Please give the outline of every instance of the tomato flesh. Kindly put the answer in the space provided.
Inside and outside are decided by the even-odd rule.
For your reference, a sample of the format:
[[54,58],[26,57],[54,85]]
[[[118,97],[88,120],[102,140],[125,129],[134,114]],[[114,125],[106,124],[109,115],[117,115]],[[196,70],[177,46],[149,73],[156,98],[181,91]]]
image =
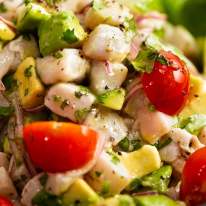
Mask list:
[[163,63],[157,59],[154,63],[153,69],[151,73],[144,73],[142,79],[143,88],[146,94],[150,101],[155,107],[156,109],[169,115],[175,115],[181,111],[185,104],[187,100],[189,93],[189,73],[186,67],[184,62],[178,57],[171,52],[161,51],[159,55],[166,60],[168,64]]
[[198,206],[202,203],[206,203],[206,147],[205,147],[198,150],[191,155],[188,159],[186,163],[183,171],[181,188],[180,192],[180,196],[182,200],[186,201],[187,205],[190,206]]
[[71,170],[78,169],[84,166],[91,160],[92,160],[95,154],[98,141],[98,134],[93,130],[85,126],[81,126],[76,124],[70,123],[48,122],[36,122],[26,125],[24,128],[24,140],[26,148],[31,159],[35,166],[42,169],[47,172],[63,172]]
[[2,196],[0,196],[0,206],[13,206],[13,204],[6,198]]

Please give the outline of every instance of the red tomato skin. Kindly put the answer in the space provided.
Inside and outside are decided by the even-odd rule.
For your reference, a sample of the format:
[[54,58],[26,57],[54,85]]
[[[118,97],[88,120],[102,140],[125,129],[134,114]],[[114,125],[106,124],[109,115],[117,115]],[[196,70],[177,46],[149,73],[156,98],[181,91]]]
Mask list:
[[153,71],[150,73],[144,73],[142,79],[143,88],[148,98],[158,111],[160,111],[169,115],[176,115],[181,111],[185,104],[188,98],[189,93],[190,83],[189,72],[184,62],[178,57],[171,52],[161,51],[160,54],[170,63],[169,66],[161,63],[158,61],[154,61]]
[[182,181],[180,191],[180,198],[186,202],[188,206],[198,206],[202,203],[206,203],[206,147],[205,147],[198,150],[191,155],[188,159],[184,167],[182,178]]
[[0,196],[0,206],[13,206],[13,205],[6,197]]
[[35,166],[42,169],[46,172],[56,173],[57,172],[66,172],[66,171],[78,169],[84,166],[94,157],[98,140],[98,134],[93,130],[85,126],[81,126],[76,124],[70,123],[48,122],[36,122],[26,125],[24,128],[24,140],[26,148],[31,159]]

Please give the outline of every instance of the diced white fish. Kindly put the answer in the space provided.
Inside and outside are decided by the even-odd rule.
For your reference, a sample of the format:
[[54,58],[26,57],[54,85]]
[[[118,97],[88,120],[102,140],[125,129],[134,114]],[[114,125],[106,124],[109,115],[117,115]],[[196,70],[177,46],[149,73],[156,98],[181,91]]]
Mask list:
[[26,38],[22,36],[20,36],[20,37],[12,41],[6,45],[0,53],[0,79],[2,79],[4,75],[8,73],[11,70],[16,70],[17,66],[20,64],[23,59],[29,56],[37,57],[39,54],[38,46],[37,45],[33,37],[31,36],[29,36]]
[[[127,67],[120,63],[116,63],[104,62],[93,61],[91,69],[90,78],[90,84],[91,88],[95,93],[100,94],[105,92],[109,90],[115,89],[120,87],[125,80],[127,75],[128,71]],[[109,70],[108,72],[106,67],[110,67],[110,72]]]
[[9,174],[5,168],[6,167],[0,167],[0,194],[5,196],[9,198],[13,198],[17,197],[17,192],[11,179],[9,175]]
[[90,92],[84,88],[82,90],[82,87],[74,84],[68,83],[60,83],[51,87],[48,92],[45,98],[45,105],[53,112],[63,117],[69,118],[71,120],[77,122],[81,122],[89,111],[94,103],[96,99],[94,95]]
[[[105,151],[103,151],[97,160],[96,164],[90,171],[86,177],[87,181],[94,190],[100,193],[107,193],[103,195],[114,194],[118,194],[128,185],[131,180],[131,176],[125,167],[121,162],[115,162],[112,160],[112,156]],[[108,190],[109,191],[104,191],[105,186],[106,188],[107,186]]]
[[82,11],[83,9],[91,4],[93,0],[72,0],[74,1],[68,0],[63,0],[65,1],[61,1],[58,3],[56,5],[59,11],[66,11],[70,10],[74,12],[74,13],[78,13]]
[[124,33],[118,28],[116,27],[104,24],[102,24],[98,26],[89,34],[88,39],[84,42],[83,47],[83,51],[86,56],[92,59],[103,61],[109,60],[110,61],[115,62],[119,62],[123,61],[126,57],[130,50],[130,41],[127,40]]
[[93,29],[100,24],[104,23],[107,24],[115,26],[120,26],[118,25],[124,24],[126,19],[131,19],[133,15],[130,13],[128,8],[121,4],[117,1],[111,0],[104,0],[102,1],[104,6],[100,9],[97,9],[97,10],[92,7],[88,9],[88,10],[85,17],[85,24],[87,28]]
[[84,124],[90,127],[95,129],[101,133],[105,134],[105,135],[108,139],[111,144],[115,145],[120,141],[126,137],[128,133],[128,129],[122,117],[121,117],[116,113],[113,112],[109,110],[99,109],[95,110],[92,110],[87,116],[84,122]]
[[89,70],[90,66],[88,61],[84,58],[83,58],[80,50],[76,49],[65,49],[62,51],[60,51],[53,55],[47,56],[43,58],[38,58],[37,61],[37,71],[40,77],[44,84],[53,84],[59,82],[70,82],[74,81],[78,82],[84,79],[84,78]]

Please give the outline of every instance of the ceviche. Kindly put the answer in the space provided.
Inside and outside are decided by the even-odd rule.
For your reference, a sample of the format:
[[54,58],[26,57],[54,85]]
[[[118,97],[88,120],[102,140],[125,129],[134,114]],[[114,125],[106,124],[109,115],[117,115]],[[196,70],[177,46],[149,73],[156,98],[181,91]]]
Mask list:
[[169,0],[55,0],[0,0],[0,206],[200,206],[206,203],[206,84],[205,76],[206,68],[206,18],[205,16],[206,2],[202,0],[173,1]]

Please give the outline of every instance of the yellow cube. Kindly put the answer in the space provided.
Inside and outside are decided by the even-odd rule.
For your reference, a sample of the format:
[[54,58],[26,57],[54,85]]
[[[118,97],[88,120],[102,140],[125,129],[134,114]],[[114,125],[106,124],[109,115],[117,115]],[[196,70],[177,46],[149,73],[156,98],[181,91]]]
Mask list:
[[24,109],[25,108],[32,108],[38,106],[42,104],[44,99],[45,90],[43,85],[37,76],[35,68],[35,61],[33,57],[28,57],[21,63],[17,69],[16,73],[14,74],[14,78],[17,80],[18,90],[19,95],[21,103]]

